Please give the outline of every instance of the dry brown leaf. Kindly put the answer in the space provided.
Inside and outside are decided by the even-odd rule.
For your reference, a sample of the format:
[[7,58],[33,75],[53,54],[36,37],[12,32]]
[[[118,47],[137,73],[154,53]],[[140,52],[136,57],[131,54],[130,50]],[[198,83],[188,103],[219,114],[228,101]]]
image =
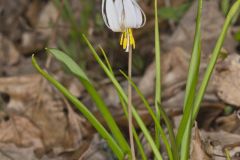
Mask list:
[[[3,160],[39,160],[35,154],[34,151],[34,147],[25,147],[21,148],[12,143],[8,144],[4,143],[0,143],[0,159]],[[49,158],[48,160],[54,160]]]
[[[204,57],[208,58],[211,53],[213,48],[220,33],[225,18],[219,9],[219,1],[215,0],[211,0],[207,1],[204,1],[202,11],[202,30],[201,34],[202,40],[202,50]],[[177,46],[181,47],[185,50],[190,54],[192,50],[192,48],[194,37],[196,18],[194,15],[196,15],[197,5],[197,1],[195,1],[195,2],[188,11],[183,18],[182,18],[178,27],[175,31],[172,37],[166,42],[166,46],[164,46],[170,50],[173,46]],[[230,53],[234,51],[236,44],[235,40],[233,38],[229,33],[225,39],[225,43],[224,48],[226,48]],[[211,14],[208,13],[211,12]]]
[[7,1],[1,0],[0,3],[1,9],[1,13],[5,13],[3,14],[1,14],[0,19],[1,23],[0,28],[0,32],[5,34],[3,35],[9,37],[7,38],[14,42],[18,41],[21,37],[22,30],[23,26],[22,21],[23,20],[21,16],[25,10],[27,5],[28,5],[30,0],[23,0]]
[[[161,60],[162,64],[161,72],[162,74],[162,83],[163,89],[165,89],[172,86],[177,84],[180,83],[186,79],[187,70],[188,66],[188,56],[186,52],[182,49],[178,47],[177,47],[172,49],[172,50],[165,54],[164,53]],[[155,77],[155,65],[153,62],[146,70],[144,75],[140,81],[139,83],[139,87],[142,92],[146,95],[153,93]]]
[[202,103],[201,108],[199,111],[197,118],[197,120],[199,128],[203,129],[208,131],[212,129],[212,127],[216,120],[222,113],[224,111],[225,105],[221,103],[217,102],[209,102],[207,103]]
[[219,129],[221,129],[225,131],[231,132],[240,133],[240,129],[239,122],[240,122],[235,113],[232,114],[227,116],[222,116],[217,118],[216,120],[216,124],[217,124]]
[[[7,114],[11,115],[8,123],[1,122],[0,134],[1,132],[0,141],[2,143],[10,142],[20,147],[31,147],[37,150],[36,154],[41,157],[46,152],[51,153],[56,156],[64,152],[71,152],[76,150],[81,146],[81,142],[90,138],[91,140],[91,136],[89,133],[89,127],[86,121],[78,116],[71,108],[66,101],[64,101],[62,96],[60,96],[56,90],[49,85],[40,75],[30,75],[28,76],[14,77],[4,78],[0,78],[0,92],[7,94],[10,98],[9,102],[6,102],[4,108]],[[15,132],[13,125],[17,122],[17,128]],[[39,145],[35,147],[33,142],[37,141]],[[41,144],[43,149],[41,150],[38,149]],[[22,134],[17,136],[18,131]],[[17,121],[15,117],[18,117]]]
[[4,66],[5,65],[13,65],[17,63],[18,63],[20,58],[19,53],[15,46],[10,40],[5,37],[0,33],[0,58],[1,56],[0,61],[0,65]]
[[206,153],[202,144],[202,142],[199,129],[198,129],[197,125],[195,125],[194,130],[194,134],[191,144],[192,142],[191,146],[192,144],[191,160],[210,160],[209,156]]
[[41,11],[39,15],[38,20],[36,23],[36,27],[38,32],[39,32],[45,37],[49,37],[52,33],[54,29],[53,27],[50,27],[50,24],[54,24],[56,22],[58,15],[58,11],[56,7],[52,1],[49,1],[44,7]]
[[3,143],[13,143],[18,146],[25,147],[34,147],[37,149],[43,148],[43,144],[41,138],[41,131],[27,118],[22,116],[14,115],[3,115],[2,113],[3,117],[1,117],[0,130],[1,130],[0,135],[0,142]]
[[225,160],[226,155],[224,151],[225,148],[228,148],[231,157],[234,158],[234,157],[240,150],[239,151],[240,141],[240,136],[237,134],[232,134],[224,131],[212,132],[201,131],[202,139],[204,147],[207,153],[215,160]]
[[240,76],[240,56],[236,54],[230,54],[225,60],[221,62],[217,65],[217,69],[214,75],[214,83],[217,94],[221,100],[225,102],[226,103],[239,107],[240,107],[240,80],[239,82]]
[[29,22],[32,27],[35,27],[36,26],[39,14],[40,12],[41,14],[41,8],[42,10],[43,3],[40,2],[42,1],[34,0],[28,5],[26,12],[25,11],[25,15]]

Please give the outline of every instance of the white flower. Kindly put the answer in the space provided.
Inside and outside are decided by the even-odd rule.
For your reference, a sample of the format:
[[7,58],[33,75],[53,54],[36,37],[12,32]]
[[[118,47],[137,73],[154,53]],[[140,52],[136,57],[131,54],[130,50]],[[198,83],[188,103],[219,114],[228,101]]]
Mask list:
[[105,23],[112,31],[117,32],[122,32],[127,29],[130,28],[138,28],[142,27],[145,23],[146,18],[144,13],[135,0],[103,0],[102,3],[102,12]]
[[130,46],[134,46],[132,47],[135,48],[135,42],[132,33],[132,28],[138,28],[142,27],[145,23],[146,21],[146,17],[143,11],[140,7],[135,0],[102,0],[102,12],[104,21],[108,28],[115,32],[122,32],[120,43],[126,51],[128,51]]

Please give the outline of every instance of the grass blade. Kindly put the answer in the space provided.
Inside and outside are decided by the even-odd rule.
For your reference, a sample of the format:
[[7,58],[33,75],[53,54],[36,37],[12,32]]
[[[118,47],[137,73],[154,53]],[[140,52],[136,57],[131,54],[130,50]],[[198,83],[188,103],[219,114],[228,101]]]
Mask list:
[[[146,107],[151,117],[152,117],[157,129],[159,130],[159,134],[162,138],[163,139],[163,143],[165,144],[168,154],[170,160],[174,159],[175,160],[174,157],[174,156],[179,154],[175,153],[173,155],[173,152],[172,151],[166,135],[164,132],[163,128],[161,127],[160,123],[157,118],[148,102],[142,93],[133,81],[130,79],[129,78],[124,72],[120,70],[120,71],[125,78],[129,81],[139,96],[143,102],[145,107]],[[173,134],[170,135],[174,137],[171,137],[171,138],[175,139],[175,136],[173,136]],[[171,146],[174,146],[176,144],[174,140],[174,144]]]
[[101,46],[99,46],[100,49],[102,54],[104,57],[104,59],[108,68],[113,75],[114,73],[111,66],[109,61],[107,57],[105,52]]
[[[150,105],[142,93],[133,81],[129,79],[129,78],[124,72],[120,70],[121,74],[123,74],[123,75],[131,84],[135,90],[136,91],[143,102],[145,107],[146,107],[150,115],[153,119],[157,129],[159,130],[159,134],[161,137],[166,147],[169,157],[170,160],[174,159],[175,160],[175,154],[177,157],[178,153],[173,153],[171,149],[170,145],[168,141],[168,139],[163,129],[160,124],[160,123],[157,118],[157,117],[150,106]],[[175,141],[175,137],[174,134],[170,134],[174,136],[169,139],[173,138]],[[174,144],[172,146],[176,147],[176,144],[174,140]],[[160,106],[159,109],[161,110]],[[175,149],[174,151],[176,151]]]
[[33,65],[41,75],[45,78],[52,84],[69,100],[73,103],[86,118],[93,126],[98,132],[107,142],[109,146],[113,151],[116,156],[120,159],[123,159],[125,155],[124,154],[122,150],[116,142],[106,130],[102,125],[95,117],[87,108],[84,104],[83,104],[75,97],[64,87],[56,80],[48,74],[48,73],[41,69],[34,57],[34,54],[32,57],[32,63]]
[[124,152],[125,153],[130,153],[130,148],[127,142],[122,133],[117,125],[108,108],[103,100],[90,81],[87,76],[82,70],[68,55],[64,53],[59,50],[55,49],[47,49],[48,52],[52,54],[55,58],[67,66],[67,67],[75,76],[79,78],[79,79],[86,89],[90,95],[93,101],[96,105],[105,120],[105,121],[112,133],[116,140],[119,144]]
[[181,151],[180,149],[181,154],[181,158],[179,159],[184,160],[189,160],[190,148],[191,133],[192,127],[191,116],[187,122],[186,129],[186,131],[184,133],[181,145]]
[[170,141],[171,143],[173,156],[174,160],[178,160],[180,157],[177,144],[176,142],[176,138],[175,134],[173,130],[173,126],[165,111],[160,105],[159,103],[159,107],[161,114],[161,115],[163,118],[168,130]]
[[[134,127],[133,128],[133,135],[138,148],[138,150],[141,156],[142,160],[147,160],[147,157],[145,153],[142,145],[136,131]],[[106,63],[106,67],[107,66],[109,70],[112,74],[114,77],[114,73],[110,63],[107,57],[105,52],[101,46],[99,46],[100,49]],[[116,92],[118,93],[118,96],[120,100],[120,102],[123,108],[123,110],[127,118],[128,118],[127,106],[126,103],[124,103],[123,99],[119,93],[120,92]]]
[[180,123],[177,134],[177,138],[176,138],[178,146],[180,147],[182,143],[184,132],[188,131],[186,129],[186,128],[189,123],[188,122],[192,113],[193,104],[194,102],[196,89],[198,78],[200,62],[201,54],[201,48],[200,50],[201,44],[200,46],[201,40],[201,22],[202,4],[202,0],[198,0],[198,9],[197,18],[195,35],[194,40],[194,44],[192,52],[191,60],[190,62],[188,76],[187,80],[185,97],[184,101],[183,116]]
[[232,20],[237,12],[240,10],[240,0],[237,0],[233,5],[230,10],[228,14],[224,23],[223,28],[219,37],[216,44],[214,49],[209,63],[205,73],[204,77],[197,95],[196,98],[194,105],[193,115],[192,119],[193,121],[195,120],[199,110],[200,104],[202,100],[204,94],[209,81],[215,65],[219,55],[221,49],[227,32]]
[[[141,158],[143,160],[147,160],[147,157],[145,153],[142,145],[138,136],[135,128],[133,126],[133,132],[134,138],[138,148],[139,154],[140,152]],[[127,105],[124,101],[119,92],[118,93],[118,97],[119,95],[120,102],[123,108],[126,118],[128,118]]]
[[[95,50],[91,44],[88,40],[84,34],[83,37],[88,46],[92,52],[93,55],[104,71],[109,78],[112,82],[123,99],[126,103],[128,100],[128,99],[125,93],[122,88],[118,82],[108,69],[106,65],[105,65],[97,54]],[[155,156],[156,156],[157,160],[162,160],[162,157],[151,136],[149,132],[144,123],[137,112],[133,106],[132,111],[133,115],[135,119],[142,131],[144,135],[152,149]]]

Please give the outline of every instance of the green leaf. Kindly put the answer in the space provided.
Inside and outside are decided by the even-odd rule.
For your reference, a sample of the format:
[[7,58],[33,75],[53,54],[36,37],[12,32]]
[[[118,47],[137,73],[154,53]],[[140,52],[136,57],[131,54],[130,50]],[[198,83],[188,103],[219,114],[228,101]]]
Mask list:
[[[138,136],[135,128],[133,126],[133,132],[134,138],[138,148],[138,150],[140,153],[142,160],[147,160],[147,157],[145,153],[142,145]],[[110,71],[113,76],[114,76],[114,73],[109,61],[107,57],[105,52],[101,46],[99,46],[100,49],[105,61],[109,71]],[[122,97],[121,96],[119,92],[117,92],[120,100],[120,102],[123,108],[123,110],[126,116],[126,118],[128,118],[127,107],[126,103],[124,102]]]
[[227,160],[231,160],[231,156],[228,149],[226,148],[224,149],[226,157]]
[[108,68],[112,74],[114,74],[113,70],[107,57],[105,52],[101,46],[99,46],[100,49],[106,63]]
[[[202,4],[202,0],[198,0],[198,7],[197,18],[195,35],[194,42],[191,59],[189,67],[189,69],[187,81],[186,90],[184,102],[183,115],[182,119],[181,119],[177,134],[177,143],[179,147],[180,147],[182,143],[189,142],[187,141],[183,141],[183,136],[185,132],[188,132],[192,130],[186,130],[186,128],[190,126],[187,126],[193,123],[187,121],[191,120],[191,115],[193,111],[193,105],[195,97],[197,83],[198,81],[199,68],[200,64],[201,52],[201,24]],[[187,152],[189,153],[188,147],[187,146],[185,151],[182,152]]]
[[218,39],[214,49],[212,53],[212,55],[206,70],[204,75],[203,80],[200,86],[194,105],[194,109],[192,119],[193,122],[195,120],[199,110],[200,104],[202,100],[204,94],[206,90],[207,86],[212,74],[213,70],[218,58],[224,41],[229,27],[235,15],[239,12],[240,8],[240,0],[237,0],[233,5],[230,10],[228,14],[224,23],[223,28]]
[[[136,144],[137,144],[138,150],[140,153],[142,160],[147,160],[147,157],[145,153],[142,145],[138,136],[135,128],[133,126],[132,130],[133,128],[133,133]],[[126,118],[128,118],[127,105],[123,99],[123,98],[119,92],[118,93],[118,97],[119,95],[120,102],[123,108]]]
[[[163,129],[160,124],[160,122],[157,118],[157,116],[153,113],[155,112],[151,109],[150,105],[144,96],[136,85],[124,72],[120,70],[120,71],[126,79],[130,82],[132,86],[138,94],[142,101],[143,101],[144,105],[147,109],[155,124],[157,129],[159,130],[159,135],[160,135],[162,139],[164,144],[165,144],[167,151],[170,160],[177,160],[178,154],[173,152],[177,150],[175,150],[177,145],[176,146],[175,139],[175,135],[174,137],[170,137],[171,140],[174,140],[174,142],[172,141],[170,142],[173,142],[172,147],[174,147],[174,150],[171,150],[171,148],[166,135]],[[160,106],[159,107],[160,111],[162,110]],[[170,134],[170,136],[174,135],[175,134]],[[165,113],[160,113],[163,114]],[[172,133],[171,130],[170,132]]]
[[240,42],[240,29],[234,36],[235,40]]
[[40,68],[40,67],[34,57],[34,54],[32,57],[32,63],[33,65],[41,75],[45,78],[61,92],[67,99],[73,103],[76,107],[86,118],[98,132],[102,137],[102,138],[106,140],[109,146],[117,157],[120,159],[123,159],[125,155],[124,154],[122,150],[116,142],[102,125],[96,118],[87,108],[83,103],[82,103],[75,97],[63,86],[56,80],[46,72]]
[[[121,95],[121,96],[126,103],[128,100],[128,99],[125,93],[119,83],[108,68],[102,61],[93,47],[84,34],[83,37],[85,41],[90,49],[92,53],[95,58],[106,74],[112,82],[117,90]],[[162,157],[151,136],[147,128],[137,112],[133,106],[132,109],[133,116],[141,129],[144,135],[152,149],[155,156],[156,156],[157,160],[162,160]]]
[[190,5],[189,3],[185,3],[187,4],[183,4],[178,7],[162,7],[158,10],[158,14],[161,18],[166,19],[177,21],[181,20],[180,19],[188,9]]
[[74,62],[71,57],[66,54],[63,52],[57,49],[53,48],[46,48],[46,51],[48,51],[48,53],[52,54],[55,58],[67,66],[68,69],[75,75],[76,75],[83,80],[85,80],[90,83],[90,81],[87,76],[84,72],[79,66],[79,65]]
[[161,114],[161,115],[163,118],[168,130],[170,140],[172,148],[173,158],[174,160],[178,160],[180,157],[177,144],[176,142],[176,138],[175,134],[173,130],[173,126],[165,111],[160,105],[159,103],[159,107]]
[[221,9],[224,14],[224,15],[228,15],[227,14],[229,10],[230,5],[230,1],[228,0],[221,0]]
[[103,100],[92,84],[87,76],[77,64],[66,54],[59,50],[55,49],[50,49],[50,47],[47,51],[52,54],[55,58],[67,66],[67,67],[75,76],[79,78],[79,79],[86,89],[90,95],[93,101],[94,102],[101,113],[106,122],[108,126],[111,131],[124,152],[125,153],[130,153],[130,148],[127,142],[122,133],[117,125],[108,108]]
[[191,117],[189,117],[189,118],[186,125],[186,131],[185,131],[182,139],[182,143],[180,144],[181,146],[181,160],[189,160],[190,152],[190,146],[191,136],[192,126]]

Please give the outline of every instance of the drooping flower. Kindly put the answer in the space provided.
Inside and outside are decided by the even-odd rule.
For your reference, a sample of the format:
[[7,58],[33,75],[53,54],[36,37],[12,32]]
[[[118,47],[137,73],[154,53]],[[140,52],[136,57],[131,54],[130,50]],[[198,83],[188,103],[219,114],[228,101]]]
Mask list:
[[145,23],[146,21],[146,17],[143,11],[137,3],[136,0],[102,0],[102,13],[104,21],[108,28],[115,32],[122,32],[122,33],[120,41],[120,45],[128,52],[130,47],[135,48],[135,41],[132,33],[132,29],[134,28],[138,28],[142,27]]

